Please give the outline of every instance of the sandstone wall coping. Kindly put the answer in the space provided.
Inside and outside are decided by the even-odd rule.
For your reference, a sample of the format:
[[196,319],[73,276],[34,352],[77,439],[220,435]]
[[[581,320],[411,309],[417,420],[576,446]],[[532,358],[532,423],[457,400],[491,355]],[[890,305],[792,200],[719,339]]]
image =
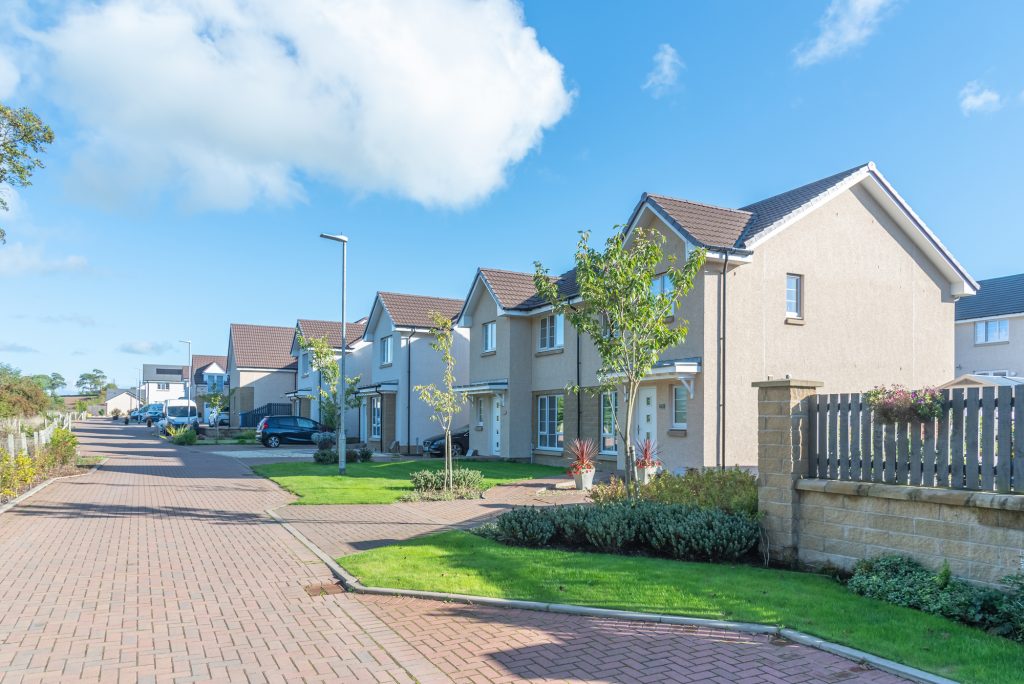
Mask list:
[[1024,512],[1024,494],[1003,494],[951,489],[823,479],[801,479],[796,482],[796,488],[802,491],[817,492],[841,495],[864,496],[889,499],[957,506]]

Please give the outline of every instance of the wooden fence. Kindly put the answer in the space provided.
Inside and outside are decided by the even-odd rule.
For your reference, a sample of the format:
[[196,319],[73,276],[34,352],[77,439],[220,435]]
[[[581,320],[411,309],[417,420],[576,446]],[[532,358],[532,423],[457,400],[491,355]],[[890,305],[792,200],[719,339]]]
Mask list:
[[1015,426],[1024,424],[1024,386],[1012,387],[956,389],[943,391],[944,409],[939,420],[886,423],[877,419],[860,393],[818,395],[812,400],[809,410],[811,444],[807,477],[997,492],[1024,492],[1024,438],[1015,436]]

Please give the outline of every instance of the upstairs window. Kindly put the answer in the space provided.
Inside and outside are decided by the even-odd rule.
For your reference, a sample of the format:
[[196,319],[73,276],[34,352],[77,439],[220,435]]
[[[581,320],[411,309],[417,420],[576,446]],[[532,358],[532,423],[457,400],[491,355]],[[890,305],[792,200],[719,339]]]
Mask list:
[[786,279],[786,313],[787,317],[798,318],[803,318],[803,305],[802,276],[795,274],[787,274]]
[[975,323],[975,344],[986,344],[1000,342],[1006,342],[1009,340],[1008,319],[998,319],[1000,320],[981,321]]
[[[666,294],[671,296],[674,292],[674,284],[669,276],[665,273],[657,276],[652,280],[651,290],[652,294],[657,295]],[[670,315],[674,315],[676,307],[675,302],[673,301]]]
[[496,325],[494,321],[483,323],[482,329],[483,335],[483,343],[482,352],[494,352],[496,348]]
[[380,364],[384,366],[392,364],[392,336],[386,336],[381,338],[380,359]]
[[541,318],[540,323],[540,331],[538,348],[541,350],[548,350],[562,348],[564,345],[564,316],[561,314],[555,314]]

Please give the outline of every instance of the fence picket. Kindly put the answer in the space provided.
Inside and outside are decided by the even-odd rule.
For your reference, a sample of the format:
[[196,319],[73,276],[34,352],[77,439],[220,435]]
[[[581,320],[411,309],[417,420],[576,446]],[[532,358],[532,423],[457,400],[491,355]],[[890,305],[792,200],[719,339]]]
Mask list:
[[817,434],[818,448],[816,456],[817,466],[817,477],[824,479],[828,478],[827,465],[827,456],[828,452],[827,443],[828,417],[827,395],[820,395],[816,398],[818,403]]
[[871,411],[863,402],[863,397],[858,398],[861,403],[861,428],[860,432],[861,438],[861,481],[870,481],[872,476],[872,468],[871,464],[872,458],[871,417]]
[[938,439],[936,459],[936,485],[945,487],[949,485],[949,434],[951,409],[950,405],[951,401],[949,389],[942,392],[944,410],[938,422]]
[[896,431],[896,474],[895,481],[899,484],[907,484],[908,480],[909,460],[909,449],[908,432],[909,424],[905,423],[897,423],[893,426]]
[[838,450],[837,446],[838,438],[838,403],[839,399],[837,394],[829,394],[829,403],[828,456],[828,479],[837,479],[838,473]]
[[839,476],[841,480],[850,480],[850,466],[849,462],[850,454],[850,443],[849,424],[850,412],[849,395],[844,393],[839,395],[838,420],[839,439],[838,443],[837,456],[839,460]]
[[964,425],[965,403],[965,393],[963,389],[959,388],[953,390],[952,410],[950,470],[950,486],[957,488],[964,488]]
[[873,421],[873,432],[872,436],[873,442],[872,469],[872,481],[877,482],[884,482],[884,424],[876,418]]
[[849,420],[850,464],[850,479],[857,480],[861,480],[862,466],[862,458],[860,432],[861,424],[861,400],[859,392],[849,395],[850,418]]
[[884,453],[882,458],[884,467],[884,482],[891,484],[895,482],[896,478],[895,466],[897,459],[897,446],[895,424],[884,424]]
[[807,464],[805,476],[809,478],[817,478],[818,474],[817,461],[819,452],[817,448],[818,422],[818,404],[819,396],[813,395],[808,402],[807,418],[808,422],[808,438],[809,456],[807,460]]
[[924,424],[924,428],[922,452],[922,458],[921,485],[931,487],[935,487],[936,461],[936,444],[935,433],[936,425],[934,420],[927,420]]
[[908,484],[915,486],[921,486],[923,466],[922,441],[922,435],[924,424],[920,424],[916,422],[911,422],[909,426],[910,432],[910,448],[908,468]]
[[980,486],[982,490],[989,491],[993,489],[995,441],[995,414],[996,410],[995,387],[985,387],[982,391],[982,402],[980,420],[981,435],[980,442]]
[[997,444],[995,482],[995,490],[1000,493],[1009,493],[1011,485],[1012,439],[1012,423],[1013,413],[1012,388],[1008,386],[1000,386],[998,390],[997,404],[998,418]]
[[980,397],[979,388],[967,388],[967,406],[965,424],[964,428],[966,441],[964,460],[964,470],[965,474],[964,485],[966,489],[977,489],[979,484],[979,417]]
[[1018,385],[1014,390],[1014,426],[1022,430],[1014,430],[1013,441],[1013,457],[1009,467],[1010,487],[1011,491],[1018,492],[1024,492],[1024,477],[1020,474],[1018,466],[1024,462],[1024,435],[1020,434],[1024,427],[1024,385]]

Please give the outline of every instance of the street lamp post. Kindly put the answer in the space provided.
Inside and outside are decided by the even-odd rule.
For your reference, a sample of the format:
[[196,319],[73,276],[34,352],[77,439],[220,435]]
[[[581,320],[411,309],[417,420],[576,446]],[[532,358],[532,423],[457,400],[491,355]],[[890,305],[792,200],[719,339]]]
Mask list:
[[[185,379],[186,400],[192,401],[192,370],[191,363],[192,359],[191,348],[192,343],[191,340],[179,340],[179,342],[188,345],[188,361],[187,365],[188,371],[188,375]],[[191,418],[191,404],[188,408],[189,417]]]
[[342,247],[341,278],[341,334],[340,387],[339,391],[338,412],[337,444],[339,468],[339,473],[343,474],[346,469],[346,444],[347,440],[345,422],[347,378],[346,373],[346,283],[347,247],[348,237],[342,234],[336,235],[321,233],[319,237],[341,243]]

